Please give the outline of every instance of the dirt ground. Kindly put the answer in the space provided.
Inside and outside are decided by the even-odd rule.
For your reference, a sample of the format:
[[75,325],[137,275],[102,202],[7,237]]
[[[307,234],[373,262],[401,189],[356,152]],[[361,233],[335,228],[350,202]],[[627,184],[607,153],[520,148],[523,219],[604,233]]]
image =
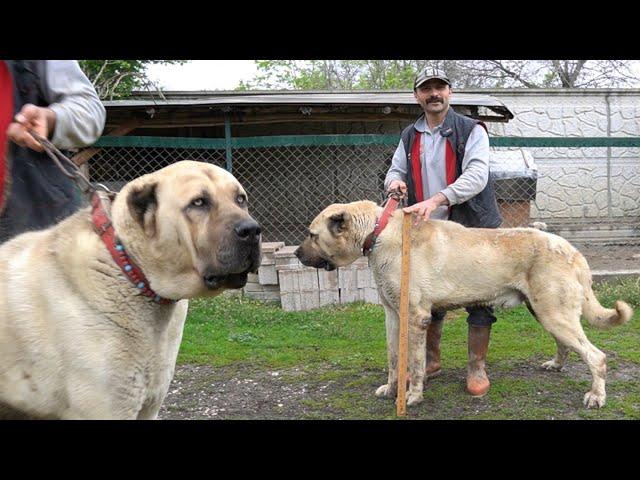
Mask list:
[[[355,372],[340,372],[337,366],[325,366],[314,371],[305,371],[300,368],[277,370],[256,370],[243,365],[221,368],[206,366],[182,365],[177,368],[172,386],[159,415],[160,419],[236,420],[319,419],[394,419],[395,407],[393,400],[376,398],[373,391],[386,381],[386,372],[382,370],[367,370]],[[580,419],[587,418],[610,419],[627,419],[627,413],[611,404],[618,398],[634,394],[640,367],[632,362],[618,361],[612,363],[607,380],[608,404],[601,410],[586,410],[582,404],[582,397],[589,388],[591,377],[586,365],[576,358],[570,360],[562,372],[547,372],[538,367],[544,359],[540,357],[531,362],[520,361],[506,367],[488,366],[493,388],[485,398],[473,399],[464,390],[465,371],[461,369],[444,370],[442,375],[428,382],[423,403],[409,410],[408,418],[419,419]],[[518,384],[518,379],[528,381]]]
[[622,246],[587,246],[579,245],[578,248],[585,256],[592,270],[607,270],[611,271],[626,270],[640,270],[640,245]]
[[[249,365],[238,365],[221,368],[188,364],[178,366],[167,397],[159,415],[160,419],[300,419],[393,418],[395,410],[393,402],[375,398],[373,392],[386,378],[386,371],[368,370],[348,373],[333,365],[310,370],[303,367],[281,370],[261,370]],[[434,385],[450,389],[430,397],[425,389],[425,402],[410,413],[410,418],[437,419],[480,418],[500,412],[504,412],[504,418],[530,418],[531,412],[540,410],[542,418],[573,419],[585,418],[586,410],[582,405],[582,397],[589,387],[590,375],[585,364],[574,357],[561,373],[552,373],[541,370],[538,365],[546,360],[541,357],[529,362],[519,363],[501,368],[489,368],[492,382],[510,382],[519,378],[533,380],[541,387],[535,392],[495,393],[481,399],[470,399],[464,392],[465,373],[462,369],[445,371],[442,376],[432,381]],[[640,246],[580,246],[580,250],[586,257],[592,270],[640,270]],[[606,352],[610,363],[607,384],[609,400],[625,393],[626,389],[640,377],[640,367],[632,362],[610,361],[616,357],[614,352]],[[624,412],[605,407],[600,413],[591,411],[592,418],[626,418]],[[545,413],[545,405],[550,411]]]

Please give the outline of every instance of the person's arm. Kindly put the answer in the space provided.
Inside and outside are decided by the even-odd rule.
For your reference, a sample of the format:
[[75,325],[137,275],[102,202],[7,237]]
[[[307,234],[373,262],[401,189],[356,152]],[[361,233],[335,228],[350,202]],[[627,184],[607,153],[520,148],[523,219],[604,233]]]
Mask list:
[[392,189],[399,187],[406,191],[407,160],[403,142],[401,139],[394,154],[391,165],[385,178],[384,185],[385,193]]
[[100,100],[94,87],[80,68],[78,62],[74,60],[46,60],[45,72],[44,93],[50,103],[48,107],[55,114],[54,127],[50,133],[51,141],[59,148],[74,148],[86,146],[93,143],[99,138],[103,131],[106,119],[106,111]]
[[462,203],[477,195],[486,187],[489,177],[489,161],[490,157],[489,138],[484,128],[480,125],[476,125],[469,137],[466,146],[462,164],[462,173],[456,181],[440,192],[447,198],[450,205],[454,205]]

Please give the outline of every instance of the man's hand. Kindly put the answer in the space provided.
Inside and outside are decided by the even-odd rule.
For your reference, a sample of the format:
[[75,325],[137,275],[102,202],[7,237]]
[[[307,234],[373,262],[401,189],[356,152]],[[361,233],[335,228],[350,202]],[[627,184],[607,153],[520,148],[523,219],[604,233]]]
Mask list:
[[406,183],[400,180],[393,180],[390,184],[386,192],[390,192],[399,188],[402,193],[406,193],[407,189]]
[[32,104],[25,104],[19,113],[15,117],[15,121],[8,126],[7,133],[8,138],[20,146],[29,148],[36,151],[41,152],[44,150],[40,143],[35,140],[28,131],[30,129],[44,138],[48,138],[54,129],[56,116],[54,111],[48,108],[36,106]]
[[415,213],[416,215],[415,226],[419,223],[420,217],[424,221],[428,220],[432,212],[440,206],[449,204],[447,197],[440,192],[432,197],[422,202],[417,203],[411,206],[403,208],[404,213]]

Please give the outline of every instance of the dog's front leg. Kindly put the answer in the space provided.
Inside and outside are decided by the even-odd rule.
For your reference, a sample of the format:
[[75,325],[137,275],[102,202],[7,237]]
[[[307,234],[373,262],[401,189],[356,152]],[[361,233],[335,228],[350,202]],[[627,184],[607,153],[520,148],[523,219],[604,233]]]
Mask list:
[[375,395],[379,397],[395,398],[397,394],[397,383],[398,379],[397,364],[398,358],[399,318],[397,312],[383,302],[385,313],[385,318],[388,364],[388,379],[387,383],[381,386],[376,390]]
[[408,365],[410,380],[410,384],[407,399],[407,406],[417,405],[423,401],[423,393],[426,364],[426,343],[427,329],[431,317],[421,312],[419,313],[412,312],[409,319],[408,358]]

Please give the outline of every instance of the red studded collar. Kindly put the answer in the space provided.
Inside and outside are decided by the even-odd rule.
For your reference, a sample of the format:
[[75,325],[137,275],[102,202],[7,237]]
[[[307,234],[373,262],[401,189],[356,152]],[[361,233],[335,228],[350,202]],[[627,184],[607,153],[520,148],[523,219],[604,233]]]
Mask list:
[[390,217],[404,198],[403,194],[398,193],[394,193],[390,194],[386,201],[386,205],[380,218],[377,218],[374,229],[366,238],[363,247],[363,255],[366,256],[370,253],[377,238],[386,226]]
[[132,284],[138,289],[142,295],[152,298],[154,302],[161,304],[171,304],[177,301],[165,298],[160,296],[150,288],[149,283],[143,272],[133,261],[128,255],[117,237],[109,216],[104,206],[102,195],[106,196],[106,201],[109,202],[113,196],[95,191],[92,195],[91,199],[92,209],[92,219],[95,230],[101,238],[109,251],[112,257]]

